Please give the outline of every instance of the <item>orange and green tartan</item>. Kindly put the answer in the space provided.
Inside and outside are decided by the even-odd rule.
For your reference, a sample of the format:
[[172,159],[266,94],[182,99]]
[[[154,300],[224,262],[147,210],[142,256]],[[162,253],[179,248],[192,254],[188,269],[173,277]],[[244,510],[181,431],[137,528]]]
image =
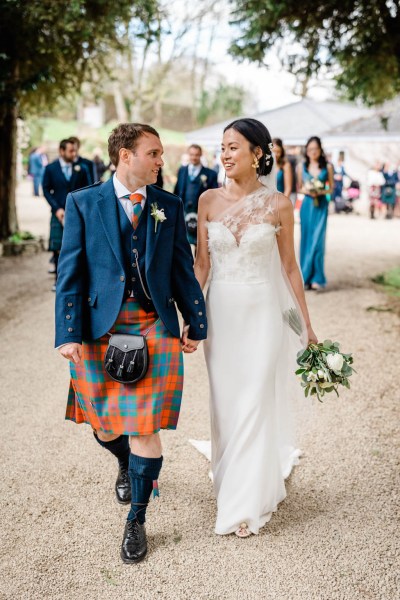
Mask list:
[[[71,380],[65,419],[80,423],[89,423],[94,430],[100,430],[106,433],[136,435],[148,435],[163,429],[176,429],[180,411],[183,383],[183,361],[180,340],[172,335],[160,320],[150,331],[146,337],[149,351],[149,368],[145,377],[135,384],[121,384],[111,379],[104,370],[103,362],[109,339],[108,335],[92,342],[83,342],[83,364],[78,366],[71,363]],[[129,298],[123,305],[111,332],[138,334],[143,334],[157,319],[157,313],[146,313],[134,298]]]

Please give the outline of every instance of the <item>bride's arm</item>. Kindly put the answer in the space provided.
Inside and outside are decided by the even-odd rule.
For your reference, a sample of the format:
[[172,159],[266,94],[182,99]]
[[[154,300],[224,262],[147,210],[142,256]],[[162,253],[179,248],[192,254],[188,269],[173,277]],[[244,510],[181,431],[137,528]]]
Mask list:
[[208,217],[209,198],[212,194],[212,190],[209,190],[202,194],[199,200],[198,211],[197,238],[197,249],[194,268],[195,275],[202,289],[203,289],[207,281],[211,265],[208,247],[208,232],[206,224]]
[[294,243],[294,217],[293,208],[290,200],[280,193],[278,198],[281,229],[277,238],[278,245],[281,261],[290,283],[303,316],[307,328],[308,340],[309,343],[317,343],[317,338],[312,328],[309,314],[306,302],[302,277],[298,265],[295,254]]

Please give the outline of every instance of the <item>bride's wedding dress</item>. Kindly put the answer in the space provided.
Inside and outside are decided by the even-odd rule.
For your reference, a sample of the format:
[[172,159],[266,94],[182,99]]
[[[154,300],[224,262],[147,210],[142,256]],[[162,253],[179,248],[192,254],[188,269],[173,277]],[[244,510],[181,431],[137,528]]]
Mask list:
[[[210,383],[211,437],[211,467],[218,512],[215,530],[217,534],[228,534],[237,530],[242,522],[247,523],[249,530],[256,534],[269,519],[286,494],[284,480],[298,461],[300,452],[294,445],[288,382],[295,370],[296,351],[301,348],[300,338],[289,325],[297,322],[301,326],[295,306],[282,274],[276,236],[280,232],[277,196],[262,188],[246,198],[219,219],[208,222],[209,249],[212,263],[212,277],[207,296],[208,338],[205,344],[205,353]],[[206,455],[207,448],[194,443]]]

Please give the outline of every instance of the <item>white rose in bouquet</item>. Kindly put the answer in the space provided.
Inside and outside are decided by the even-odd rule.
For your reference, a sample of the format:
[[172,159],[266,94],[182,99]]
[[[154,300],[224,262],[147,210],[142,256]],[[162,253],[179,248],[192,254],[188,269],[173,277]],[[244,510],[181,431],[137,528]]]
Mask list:
[[334,353],[332,354],[328,354],[326,357],[326,361],[329,368],[336,372],[340,372],[343,366],[344,360],[343,356],[339,353]]

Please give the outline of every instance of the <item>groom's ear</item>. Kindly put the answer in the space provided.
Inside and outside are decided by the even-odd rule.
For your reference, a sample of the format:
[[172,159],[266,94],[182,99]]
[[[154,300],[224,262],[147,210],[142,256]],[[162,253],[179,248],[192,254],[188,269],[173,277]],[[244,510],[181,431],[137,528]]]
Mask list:
[[119,162],[121,162],[125,164],[128,164],[129,162],[131,151],[126,148],[121,148],[119,151]]

